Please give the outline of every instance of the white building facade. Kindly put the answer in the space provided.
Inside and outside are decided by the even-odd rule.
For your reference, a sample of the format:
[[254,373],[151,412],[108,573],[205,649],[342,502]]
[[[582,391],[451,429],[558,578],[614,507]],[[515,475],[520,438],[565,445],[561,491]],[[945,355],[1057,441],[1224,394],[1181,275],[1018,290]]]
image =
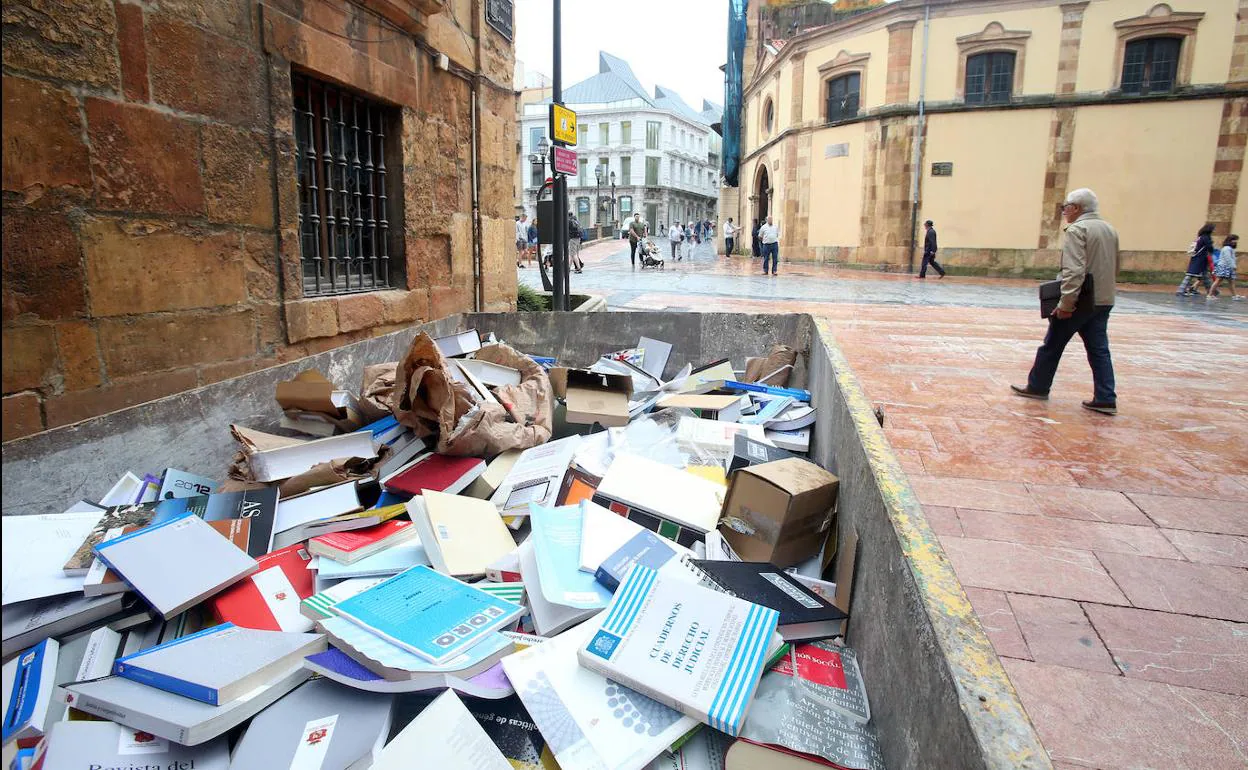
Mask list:
[[[720,177],[720,137],[710,126],[718,121],[723,108],[704,102],[702,113],[691,109],[672,92],[657,86],[652,96],[644,91],[625,62],[602,52],[599,74],[564,90],[564,103],[578,114],[578,174],[569,178],[569,208],[583,227],[621,223],[639,213],[656,236],[674,221],[685,223],[716,217]],[[520,134],[525,179],[524,207],[531,215],[536,209],[536,197],[551,168],[541,170],[528,162],[542,138],[548,136],[548,102],[524,106]]]

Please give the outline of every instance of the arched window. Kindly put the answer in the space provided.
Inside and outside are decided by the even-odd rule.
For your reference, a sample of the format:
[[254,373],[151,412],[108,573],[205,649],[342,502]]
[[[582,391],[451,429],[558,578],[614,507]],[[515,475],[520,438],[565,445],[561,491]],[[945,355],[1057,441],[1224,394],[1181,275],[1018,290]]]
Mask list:
[[1008,103],[1012,97],[1015,78],[1016,53],[1007,51],[995,51],[972,55],[967,58],[964,95],[966,104],[993,104]]
[[1125,45],[1121,81],[1121,91],[1128,94],[1144,94],[1168,92],[1174,89],[1178,72],[1182,42],[1182,38],[1175,36],[1159,36],[1132,40]]
[[852,118],[858,116],[860,100],[861,74],[855,72],[828,81],[826,87],[826,99],[825,114],[826,120],[830,122]]
[[765,102],[763,112],[764,128],[766,135],[770,135],[774,129],[775,117],[774,104],[769,96]]

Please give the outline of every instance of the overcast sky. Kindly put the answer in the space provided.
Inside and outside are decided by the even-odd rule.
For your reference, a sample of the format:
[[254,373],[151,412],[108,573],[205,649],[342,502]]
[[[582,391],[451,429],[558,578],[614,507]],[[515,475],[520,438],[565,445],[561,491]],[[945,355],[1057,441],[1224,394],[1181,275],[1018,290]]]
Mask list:
[[[565,88],[598,72],[598,52],[602,50],[626,60],[649,94],[656,84],[675,90],[690,106],[699,111],[705,98],[721,105],[724,99],[723,74],[718,68],[725,63],[728,9],[725,0],[563,0],[562,5],[562,84]],[[526,72],[537,71],[549,77],[552,73],[552,0],[515,0],[515,46],[517,59],[524,63]]]

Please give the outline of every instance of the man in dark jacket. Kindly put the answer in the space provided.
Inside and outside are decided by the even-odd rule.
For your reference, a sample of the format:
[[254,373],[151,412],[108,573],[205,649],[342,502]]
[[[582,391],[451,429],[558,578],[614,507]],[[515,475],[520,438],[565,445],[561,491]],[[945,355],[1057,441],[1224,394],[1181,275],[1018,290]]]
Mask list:
[[945,270],[936,262],[936,254],[938,250],[937,234],[934,228],[934,224],[932,220],[927,220],[924,225],[926,231],[923,258],[919,275],[919,279],[925,279],[927,268],[929,264],[939,273],[940,278],[945,277]]

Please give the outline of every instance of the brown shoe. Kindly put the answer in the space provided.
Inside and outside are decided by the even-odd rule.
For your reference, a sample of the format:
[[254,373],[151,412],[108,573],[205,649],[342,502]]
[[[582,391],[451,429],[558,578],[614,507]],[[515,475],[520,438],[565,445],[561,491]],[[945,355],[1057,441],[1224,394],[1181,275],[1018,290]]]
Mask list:
[[1022,397],[1037,400],[1048,400],[1049,396],[1048,393],[1041,393],[1033,391],[1026,387],[1022,387],[1011,385],[1010,387],[1012,392],[1016,395]]
[[1096,412],[1112,416],[1117,414],[1116,403],[1089,401],[1082,401],[1083,408]]

